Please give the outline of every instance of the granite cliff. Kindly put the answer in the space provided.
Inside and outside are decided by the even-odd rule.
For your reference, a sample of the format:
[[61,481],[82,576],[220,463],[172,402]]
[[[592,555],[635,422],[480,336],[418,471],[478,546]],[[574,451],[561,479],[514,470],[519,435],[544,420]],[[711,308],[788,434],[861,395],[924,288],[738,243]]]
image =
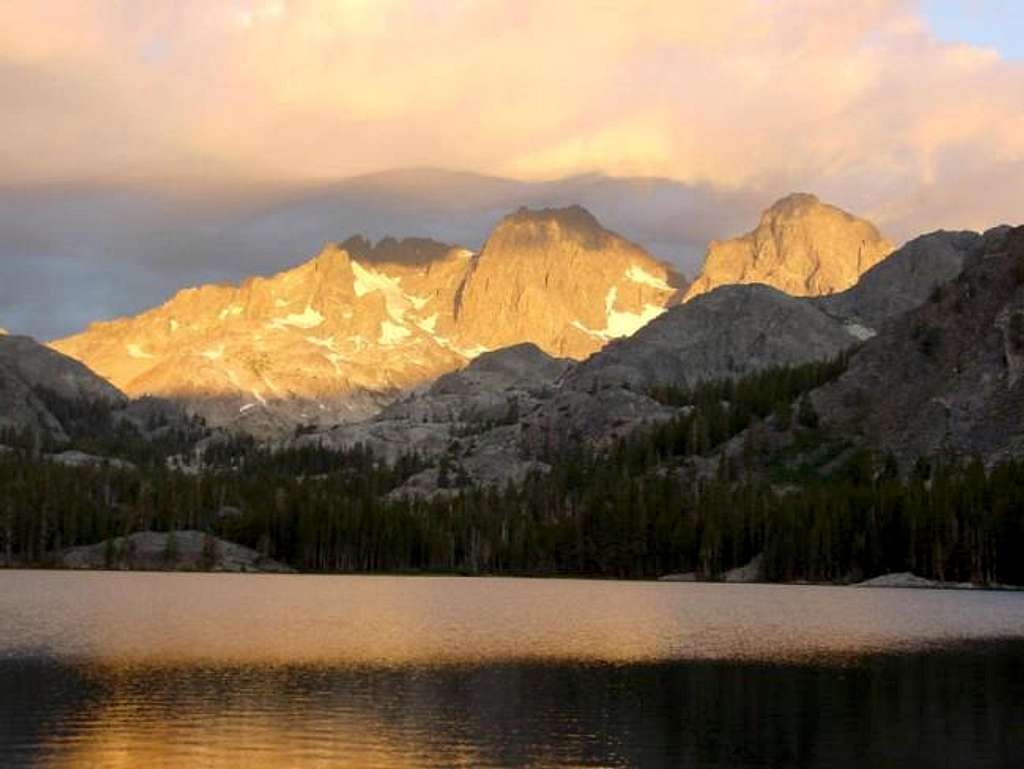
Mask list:
[[763,213],[757,227],[746,235],[723,241],[713,241],[708,248],[701,273],[685,293],[687,301],[719,286],[731,284],[764,283],[793,296],[821,296],[844,290],[855,284],[863,273],[886,257],[894,248],[870,222],[856,217],[809,194],[795,193],[779,200]]
[[131,396],[151,394],[184,402],[214,425],[230,425],[258,434],[278,434],[299,424],[329,425],[367,418],[403,395],[465,365],[484,352],[527,341],[559,357],[581,358],[601,348],[608,340],[632,333],[677,300],[681,278],[637,246],[604,229],[586,210],[573,206],[567,209],[522,210],[500,222],[480,253],[423,239],[386,239],[374,245],[360,237],[327,246],[313,260],[274,276],[250,278],[239,286],[210,285],[182,290],[165,304],[134,317],[93,324],[81,334],[51,343],[54,349],[81,360]]

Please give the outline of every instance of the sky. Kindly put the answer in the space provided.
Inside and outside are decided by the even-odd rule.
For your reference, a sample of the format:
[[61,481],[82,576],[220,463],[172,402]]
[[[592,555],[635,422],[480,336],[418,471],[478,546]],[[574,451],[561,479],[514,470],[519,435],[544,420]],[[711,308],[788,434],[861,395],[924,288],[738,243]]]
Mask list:
[[[581,202],[612,227],[693,273],[707,241],[751,229],[759,211],[789,191],[807,191],[874,221],[896,242],[939,228],[978,228],[1024,221],[1024,4],[1011,0],[686,0],[146,0],[17,0],[0,5],[0,324],[44,339],[68,333],[90,322],[155,304],[182,286],[280,269],[306,259],[323,241],[355,234],[426,235],[476,247],[503,212],[524,204]],[[411,176],[400,169],[438,169]]]
[[996,49],[1003,57],[1019,59],[1024,58],[1024,37],[1020,34],[1024,26],[1024,4],[1016,0],[924,0],[922,10],[936,36],[946,42],[960,42]]

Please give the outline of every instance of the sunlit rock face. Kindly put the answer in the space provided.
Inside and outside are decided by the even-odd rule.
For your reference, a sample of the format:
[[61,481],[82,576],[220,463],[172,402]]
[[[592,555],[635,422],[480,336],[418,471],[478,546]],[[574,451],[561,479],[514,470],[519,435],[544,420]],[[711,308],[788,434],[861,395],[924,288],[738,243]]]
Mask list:
[[505,218],[492,233],[479,255],[474,260],[455,310],[461,335],[491,350],[530,341],[556,357],[583,358],[604,346],[609,340],[630,335],[666,310],[682,286],[680,277],[641,248],[606,229],[585,209],[576,206],[564,209],[524,210]]
[[[467,357],[445,337],[455,292],[470,256],[465,250],[419,241],[393,245],[395,262],[374,261],[369,243],[356,240],[340,245],[329,245],[311,261],[275,276],[251,278],[238,287],[214,285],[183,290],[162,306],[135,317],[94,324],[80,335],[52,343],[55,348],[85,362],[131,395],[155,394],[184,400],[215,424],[235,423],[260,434],[289,424],[344,421],[374,413],[394,393],[462,365]],[[422,263],[396,257],[429,250],[432,260]]]
[[53,348],[81,360],[130,395],[154,394],[183,400],[215,425],[232,424],[255,433],[275,433],[299,423],[330,424],[366,418],[405,392],[461,367],[481,353],[519,342],[532,342],[550,354],[580,359],[613,339],[633,332],[666,309],[678,293],[678,278],[639,247],[603,229],[587,211],[576,207],[562,210],[521,211],[500,223],[480,254],[425,239],[385,239],[374,246],[361,237],[328,246],[310,262],[271,277],[254,277],[237,286],[211,285],[183,290],[163,305],[131,318],[93,324],[84,333],[52,343]]
[[855,284],[861,274],[885,258],[894,249],[873,224],[820,201],[812,195],[797,193],[781,199],[764,212],[757,227],[743,236],[725,241],[713,241],[708,248],[701,274],[688,290],[686,299],[708,292],[720,285],[758,283],[767,284],[793,296],[821,296],[844,290]]

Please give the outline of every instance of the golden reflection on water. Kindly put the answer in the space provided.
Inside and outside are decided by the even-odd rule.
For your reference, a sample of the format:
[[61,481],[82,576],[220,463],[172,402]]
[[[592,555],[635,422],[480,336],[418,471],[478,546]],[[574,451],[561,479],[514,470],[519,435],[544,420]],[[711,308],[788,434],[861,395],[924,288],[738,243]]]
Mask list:
[[[835,665],[867,654],[977,639],[1024,638],[1024,595],[840,588],[502,579],[346,577],[0,571],[0,686],[8,685],[0,716],[21,721],[0,736],[11,744],[0,766],[121,769],[349,767],[435,767],[710,766],[698,729],[685,741],[674,738],[696,717],[718,730],[722,719],[735,719],[725,742],[750,739],[751,725],[789,696],[780,734],[805,728],[800,719],[811,695],[821,708],[849,694]],[[821,749],[833,749],[862,729],[848,714],[827,723]],[[906,688],[944,675],[941,665],[926,673],[914,662],[905,669],[894,706],[902,715]],[[999,720],[978,720],[972,710],[956,721],[970,726],[1011,722],[1017,714],[1005,708]],[[665,740],[675,743],[675,762],[649,763],[668,754],[642,751]],[[891,673],[882,671],[875,691],[886,707]],[[828,669],[805,690],[793,684],[809,671]],[[958,692],[978,677],[973,670],[950,686]],[[944,731],[935,735],[936,755],[944,755]],[[988,732],[964,737],[987,746]],[[791,664],[793,678],[772,678]],[[679,718],[679,702],[691,709]],[[953,717],[936,712],[943,725]]]
[[88,721],[65,737],[46,740],[40,752],[47,757],[43,765],[49,769],[80,769],[97,766],[112,769],[153,769],[191,767],[214,769],[285,769],[326,766],[348,769],[448,767],[483,767],[486,762],[470,744],[417,742],[414,730],[398,732],[389,725],[350,711],[338,717],[312,712],[291,715],[274,712],[261,713],[244,703],[220,703],[227,710],[214,717],[161,710],[154,713],[148,704],[143,714],[129,702],[114,701],[88,714]]
[[626,664],[670,659],[793,660],[858,654],[975,638],[1019,637],[1024,627],[1024,596],[1013,594],[781,586],[502,579],[48,572],[0,571],[0,615],[11,619],[0,635],[0,654],[26,650],[62,658],[119,665],[353,665],[380,666],[473,664],[513,660]]

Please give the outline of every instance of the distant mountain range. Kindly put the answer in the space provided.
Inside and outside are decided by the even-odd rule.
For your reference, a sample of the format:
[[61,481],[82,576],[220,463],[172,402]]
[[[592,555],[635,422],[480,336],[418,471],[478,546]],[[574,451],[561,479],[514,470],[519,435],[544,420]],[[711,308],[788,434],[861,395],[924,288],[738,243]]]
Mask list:
[[327,247],[309,263],[268,278],[253,278],[238,286],[210,285],[182,291],[162,306],[130,318],[94,324],[81,334],[52,343],[53,348],[83,362],[131,396],[154,395],[183,401],[214,425],[229,425],[264,435],[287,433],[298,423],[326,426],[370,417],[389,403],[486,352],[529,342],[551,355],[579,360],[599,351],[607,342],[633,334],[674,305],[722,283],[763,282],[796,293],[818,295],[847,288],[892,248],[872,225],[805,195],[787,197],[766,211],[757,229],[744,237],[711,245],[704,270],[693,285],[642,248],[607,230],[584,208],[521,210],[502,219],[478,252],[425,239],[384,239],[374,245],[360,236]]
[[[1004,232],[997,228],[983,237],[973,233],[934,233],[910,242],[864,274],[859,283],[843,292],[817,297],[795,297],[763,284],[723,286],[672,307],[631,336],[615,340],[580,362],[554,359],[532,345],[508,348],[479,357],[466,368],[442,378],[426,391],[414,393],[368,420],[302,436],[298,444],[350,448],[362,444],[391,459],[410,449],[437,457],[455,452],[459,468],[475,483],[500,483],[521,478],[544,461],[581,441],[604,445],[679,414],[655,395],[661,389],[687,390],[708,382],[737,381],[759,372],[831,360],[844,353],[851,354],[850,372],[859,371],[864,356],[902,344],[901,320],[934,296]],[[838,434],[854,439],[876,421],[841,420],[843,397],[827,396],[820,394],[823,420],[836,426]],[[913,419],[930,396],[911,371],[919,362],[911,355],[904,364],[905,419]],[[415,476],[400,493],[430,493],[436,490],[440,464]],[[884,370],[871,385],[871,397],[884,401],[890,388]],[[942,449],[944,443],[923,438],[915,447],[923,455]],[[1024,435],[1024,418],[1009,422],[1009,433]],[[879,419],[875,438],[885,435],[884,425],[899,423]],[[1012,257],[1002,269],[1013,270]]]
[[[275,556],[294,569],[405,569],[655,576],[672,569],[687,579],[720,579],[741,567],[750,579],[852,581],[894,570],[988,585],[1024,579],[1013,554],[1019,550],[1024,443],[1024,227],[923,234],[895,251],[871,223],[803,194],[787,196],[765,211],[753,231],[712,245],[693,283],[577,206],[516,211],[501,220],[478,251],[426,239],[354,238],[327,246],[311,261],[276,275],[189,289],[138,316],[100,323],[48,347],[26,337],[0,335],[0,468],[8,522],[0,563],[168,566],[169,531],[186,531],[197,565],[212,537],[246,545],[249,560]],[[157,555],[133,561],[134,535]]]
[[[604,442],[673,415],[675,410],[651,395],[659,388],[685,388],[783,366],[797,366],[856,350],[848,374],[812,397],[826,424],[907,456],[943,450],[1013,456],[1023,431],[1008,395],[1018,380],[1017,312],[1014,297],[1016,231],[1004,227],[982,234],[939,232],[917,238],[895,252],[873,225],[807,195],[788,195],[765,211],[752,232],[710,245],[703,269],[693,282],[601,224],[583,207],[516,211],[502,219],[478,252],[426,239],[369,241],[361,236],[327,246],[311,261],[273,276],[183,290],[164,304],[137,316],[94,324],[81,334],[42,347],[23,337],[0,337],[0,367],[4,396],[0,427],[41,430],[57,438],[67,437],[52,402],[102,400],[119,409],[130,398],[156,396],[179,423],[178,406],[203,418],[208,428],[250,433],[264,440],[347,449],[362,444],[391,459],[413,449],[438,459],[459,442],[460,467],[470,480],[487,483],[521,477],[553,450],[577,440]],[[409,481],[407,491],[436,489],[438,464]],[[864,404],[889,393],[899,396],[901,415],[888,414],[888,397],[864,414]],[[935,296],[958,296],[947,313]],[[944,357],[953,338],[960,346],[949,361]],[[977,279],[983,265],[1000,276]],[[998,413],[1013,417],[1000,428]]]

